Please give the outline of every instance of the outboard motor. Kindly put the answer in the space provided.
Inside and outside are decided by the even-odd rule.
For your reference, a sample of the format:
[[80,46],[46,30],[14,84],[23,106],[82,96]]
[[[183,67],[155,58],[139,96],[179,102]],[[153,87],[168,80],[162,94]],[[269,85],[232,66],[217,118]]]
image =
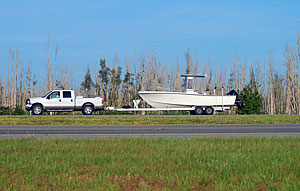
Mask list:
[[245,106],[245,104],[239,99],[238,94],[235,90],[232,90],[226,94],[229,95],[236,95],[235,105],[240,109],[243,109]]
[[226,94],[229,95],[237,95],[238,98],[238,94],[235,90],[231,90],[231,91]]

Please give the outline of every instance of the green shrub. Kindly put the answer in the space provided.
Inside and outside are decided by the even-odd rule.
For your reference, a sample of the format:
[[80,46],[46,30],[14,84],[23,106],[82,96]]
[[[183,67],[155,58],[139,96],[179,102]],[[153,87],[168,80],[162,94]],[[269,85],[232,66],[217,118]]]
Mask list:
[[1,106],[0,109],[0,115],[27,115],[30,113],[26,111],[20,106],[13,107],[5,106]]
[[242,109],[238,109],[237,112],[239,114],[243,114],[241,115],[248,114],[260,114],[265,113],[261,110],[262,106],[262,98],[258,91],[257,85],[256,87],[254,84],[254,87],[248,84],[239,94],[239,97],[241,100],[245,105],[246,106]]

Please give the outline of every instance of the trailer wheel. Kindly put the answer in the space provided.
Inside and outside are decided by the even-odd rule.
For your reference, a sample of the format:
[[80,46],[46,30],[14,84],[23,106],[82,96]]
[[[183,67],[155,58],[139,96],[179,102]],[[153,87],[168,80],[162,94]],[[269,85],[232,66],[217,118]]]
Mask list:
[[201,107],[196,107],[194,111],[194,114],[197,115],[202,115],[203,113],[203,108]]
[[84,115],[91,115],[93,113],[93,109],[94,111],[93,105],[84,105],[82,109],[83,116]]
[[205,110],[205,114],[210,115],[212,115],[214,111],[215,110],[211,107],[206,107]]

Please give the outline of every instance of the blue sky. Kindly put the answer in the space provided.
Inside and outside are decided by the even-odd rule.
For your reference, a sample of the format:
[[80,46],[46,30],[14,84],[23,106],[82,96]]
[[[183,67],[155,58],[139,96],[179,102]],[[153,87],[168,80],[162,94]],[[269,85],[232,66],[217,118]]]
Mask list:
[[20,59],[27,65],[31,59],[35,71],[42,80],[46,72],[47,55],[45,49],[48,35],[51,39],[52,61],[54,57],[55,44],[59,43],[59,63],[66,62],[69,67],[74,69],[74,74],[82,79],[88,64],[92,67],[98,63],[100,58],[110,59],[115,53],[119,54],[122,66],[125,67],[125,57],[134,60],[135,55],[142,52],[156,50],[161,60],[162,64],[166,66],[174,64],[178,54],[181,58],[181,64],[184,68],[183,56],[186,50],[196,51],[199,62],[211,60],[213,65],[229,67],[238,54],[242,60],[246,57],[249,63],[259,62],[263,63],[271,50],[275,62],[276,68],[280,70],[284,63],[284,50],[287,43],[295,47],[298,33],[300,28],[300,1],[293,0],[287,1],[268,0],[264,1],[234,1],[192,0],[188,1],[168,0],[161,1],[156,0],[148,1],[129,0],[125,1],[80,1],[76,0],[70,1],[53,0],[33,1],[4,1],[0,3],[0,68],[9,64],[9,49],[19,47]]

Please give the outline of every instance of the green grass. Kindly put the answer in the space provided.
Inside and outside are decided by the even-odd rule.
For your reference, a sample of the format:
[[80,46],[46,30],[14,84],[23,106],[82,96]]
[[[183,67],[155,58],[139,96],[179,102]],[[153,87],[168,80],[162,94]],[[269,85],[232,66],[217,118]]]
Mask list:
[[193,124],[197,125],[212,124],[300,124],[300,116],[0,116],[0,125],[174,125]]
[[300,190],[300,138],[199,138],[183,139],[161,138],[131,138],[99,139],[45,139],[39,140],[31,138],[19,139],[0,139],[0,190]]

